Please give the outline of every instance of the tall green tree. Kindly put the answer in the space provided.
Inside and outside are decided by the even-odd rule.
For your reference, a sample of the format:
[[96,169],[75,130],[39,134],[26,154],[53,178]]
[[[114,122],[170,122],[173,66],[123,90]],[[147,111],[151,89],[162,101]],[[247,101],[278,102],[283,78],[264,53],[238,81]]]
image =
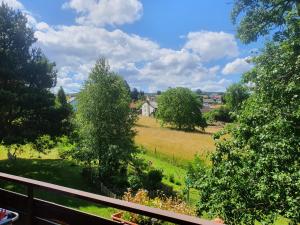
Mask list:
[[108,183],[116,177],[122,178],[126,177],[126,173],[128,165],[132,158],[136,150],[135,150],[133,138],[135,134],[133,127],[137,116],[130,109],[131,98],[124,80],[119,76],[111,71],[105,59],[99,59],[96,63],[83,87],[82,91],[78,95],[78,101],[77,122],[79,129],[79,134],[81,142],[79,151],[77,155],[79,159],[89,164],[93,163],[97,166],[100,179],[104,182]]
[[234,24],[237,24],[237,35],[239,39],[245,43],[249,43],[257,40],[260,36],[264,36],[273,33],[277,38],[286,33],[286,22],[285,18],[288,14],[288,13],[293,11],[297,13],[298,16],[300,16],[300,0],[234,0],[234,5],[231,17]]
[[137,101],[139,98],[139,93],[137,89],[136,88],[132,88],[134,89],[131,91],[131,97],[133,101]]
[[55,122],[55,96],[49,90],[56,85],[56,75],[55,64],[50,62],[43,54],[40,49],[33,48],[33,45],[36,41],[33,29],[28,26],[26,17],[20,11],[15,11],[3,3],[0,6],[0,97],[0,142],[7,145],[23,143],[27,141],[34,141],[38,136],[46,134],[55,135],[55,128],[52,126]]
[[224,95],[225,103],[226,101],[226,106],[230,111],[235,112],[236,112],[241,109],[242,105],[242,104],[249,96],[249,92],[246,86],[242,84],[238,83],[234,84],[232,84],[232,85],[228,87]]
[[[266,224],[272,224],[278,216],[288,218],[291,224],[298,224],[300,220],[300,111],[300,24],[296,9],[288,9],[282,16],[286,15],[284,24],[286,33],[281,39],[268,43],[260,56],[253,59],[255,66],[252,71],[244,75],[244,81],[254,83],[253,92],[240,111],[236,125],[227,130],[229,135],[223,136],[226,130],[216,136],[217,142],[217,149],[212,158],[212,168],[208,170],[199,169],[190,174],[194,179],[194,184],[200,191],[199,214],[206,212],[223,217],[227,224],[245,224],[254,225],[256,220]],[[267,1],[257,1],[257,5],[252,5],[253,0],[247,2],[249,10],[259,11],[262,3]],[[275,2],[279,4],[278,9],[292,1],[268,1],[270,4]],[[236,1],[237,3],[247,1]],[[268,15],[272,17],[272,12]]]
[[56,98],[56,114],[57,114],[56,118],[57,122],[55,123],[57,126],[57,136],[65,135],[70,136],[73,130],[72,118],[73,114],[73,110],[72,105],[67,102],[67,98],[64,89],[61,87],[60,87],[57,93]]
[[171,88],[161,94],[158,98],[158,109],[156,115],[156,117],[160,120],[162,124],[169,124],[176,127],[178,129],[193,130],[197,127],[201,127],[203,130],[207,125],[205,120],[202,116],[201,110],[202,106],[202,102],[198,95],[187,88],[178,87],[176,88]]
[[61,87],[60,87],[57,93],[57,96],[56,96],[58,104],[62,106],[66,106],[68,103],[67,104],[67,99],[64,89]]

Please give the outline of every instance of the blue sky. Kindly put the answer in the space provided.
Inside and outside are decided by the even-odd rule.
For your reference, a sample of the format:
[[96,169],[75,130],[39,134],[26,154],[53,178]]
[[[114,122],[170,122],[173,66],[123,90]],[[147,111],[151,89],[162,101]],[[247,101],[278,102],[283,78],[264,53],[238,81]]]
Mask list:
[[230,12],[233,4],[226,0],[54,0],[0,0],[6,2],[12,7],[23,11],[27,16],[31,26],[35,29],[36,45],[42,49],[49,59],[56,62],[58,71],[58,86],[63,86],[67,92],[78,92],[98,57],[103,57],[107,58],[113,70],[123,76],[131,86],[149,92],[164,90],[169,87],[181,86],[208,91],[223,91],[232,83],[239,81],[242,73],[252,68],[245,60],[251,56],[251,50],[261,47],[261,43],[254,43],[250,45],[243,45],[235,37],[235,29],[230,20]]

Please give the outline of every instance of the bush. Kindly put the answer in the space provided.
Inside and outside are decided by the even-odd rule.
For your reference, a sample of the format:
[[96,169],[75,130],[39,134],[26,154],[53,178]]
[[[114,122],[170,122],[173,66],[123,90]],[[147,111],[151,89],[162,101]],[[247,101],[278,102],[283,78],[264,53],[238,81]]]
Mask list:
[[160,189],[162,185],[163,173],[161,170],[153,169],[148,172],[144,181],[144,186],[147,190],[151,191],[155,191]]
[[136,191],[142,188],[143,186],[143,177],[136,175],[130,175],[128,178],[129,187],[133,190]]
[[72,156],[73,150],[75,149],[76,145],[77,144],[72,143],[68,136],[62,136],[56,139],[57,144],[58,152],[60,158],[65,159],[71,156]]
[[169,181],[172,183],[175,183],[175,179],[173,174],[172,173],[169,177]]
[[215,121],[226,122],[232,122],[233,120],[232,116],[228,108],[224,106],[222,106],[218,109],[215,109],[204,114],[205,119],[210,123],[217,122]]
[[40,153],[44,153],[48,150],[54,147],[55,143],[51,138],[49,135],[43,135],[39,137],[38,137],[33,144],[33,148],[39,152]]

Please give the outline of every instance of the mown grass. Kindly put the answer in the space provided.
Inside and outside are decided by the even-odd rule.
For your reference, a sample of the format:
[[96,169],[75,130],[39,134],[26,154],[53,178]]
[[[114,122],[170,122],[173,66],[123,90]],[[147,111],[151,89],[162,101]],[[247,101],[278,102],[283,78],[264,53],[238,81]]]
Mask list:
[[161,127],[159,123],[156,119],[149,117],[144,117],[140,116],[138,121],[136,127],[137,134],[135,138],[136,144],[142,146],[153,153],[157,153],[166,156],[179,162],[187,162],[193,159],[196,154],[197,154],[205,160],[207,160],[206,156],[215,150],[215,146],[214,141],[212,137],[212,133],[219,131],[222,127],[211,126],[207,128],[204,133],[199,131],[191,132],[187,132],[175,130],[168,127]]

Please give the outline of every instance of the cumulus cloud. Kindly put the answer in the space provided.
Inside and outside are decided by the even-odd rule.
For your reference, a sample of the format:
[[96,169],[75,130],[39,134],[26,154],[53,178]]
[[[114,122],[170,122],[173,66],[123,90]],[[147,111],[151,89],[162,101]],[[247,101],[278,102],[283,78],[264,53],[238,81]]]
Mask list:
[[10,7],[14,9],[18,9],[20,10],[24,9],[24,7],[22,3],[16,0],[0,0],[1,5],[3,3],[4,3],[8,5]]
[[[217,74],[219,71],[219,66],[205,67],[203,64],[199,55],[184,48],[177,50],[162,48],[156,43],[148,39],[132,34],[128,34],[118,29],[110,31],[104,28],[86,26],[84,25],[50,27],[43,24],[39,24],[40,30],[36,31],[35,35],[38,39],[38,43],[51,59],[56,61],[61,72],[58,75],[58,85],[63,85],[69,88],[76,88],[78,83],[82,83],[86,78],[96,59],[100,56],[108,58],[113,70],[122,74],[127,81],[135,86],[148,86],[149,90],[160,89],[164,89],[170,86],[182,86],[192,88],[202,84],[207,86],[208,90],[213,82],[218,82]],[[218,83],[218,90],[220,90],[222,83]],[[68,81],[69,86],[65,85]],[[206,86],[201,88],[205,90]],[[210,83],[206,83],[209,79]]]
[[224,75],[235,74],[241,74],[250,70],[253,66],[253,65],[248,62],[249,58],[247,57],[245,58],[238,58],[231,62],[226,64],[222,71],[222,72]]
[[127,1],[121,0],[71,0],[64,4],[62,8],[69,8],[73,9],[78,13],[78,17],[76,19],[77,24],[94,25],[99,26],[110,25],[119,25],[127,23],[131,23],[137,20],[141,17],[143,9],[142,3],[138,0],[125,0]]
[[233,34],[222,32],[201,31],[199,32],[192,32],[188,33],[187,38],[187,42],[184,47],[191,50],[196,53],[200,55],[203,61],[209,61],[219,59],[226,57],[235,57],[239,55],[238,46]]
[[[53,90],[57,90],[59,86],[63,86],[67,92],[78,92],[98,57],[104,57],[108,59],[112,70],[122,75],[132,87],[140,87],[146,91],[163,90],[171,86],[180,86],[195,89],[199,88],[205,91],[224,91],[231,81],[223,78],[218,75],[221,71],[219,65],[206,66],[205,62],[217,59],[236,56],[238,49],[232,34],[221,32],[213,32],[205,31],[188,33],[186,42],[181,49],[177,50],[162,47],[157,43],[149,39],[133,34],[129,34],[119,29],[108,30],[101,25],[111,24],[115,25],[134,21],[139,17],[142,11],[142,4],[137,0],[129,0],[121,7],[116,7],[122,1],[116,0],[70,0],[65,6],[76,10],[80,16],[76,20],[81,24],[69,26],[61,25],[53,26],[41,21],[37,21],[31,13],[27,11],[21,3],[16,0],[5,0],[10,6],[21,10],[26,14],[30,24],[36,29],[35,36],[38,40],[37,46],[41,47],[47,56],[51,60],[56,62],[58,71],[57,87]],[[93,10],[98,7],[109,7],[110,2],[116,2],[111,12],[106,11],[99,19]]]

